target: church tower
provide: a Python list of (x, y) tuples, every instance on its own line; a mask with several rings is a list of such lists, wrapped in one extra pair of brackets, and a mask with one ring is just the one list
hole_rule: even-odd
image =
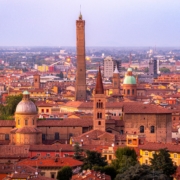
[(39, 74), (35, 74), (33, 77), (33, 82), (34, 80), (33, 84), (34, 82), (34, 88), (39, 89), (40, 89), (40, 75)]
[(119, 72), (117, 68), (117, 67), (116, 65), (115, 71), (113, 73), (113, 80), (112, 78), (113, 82), (113, 95), (119, 95), (120, 93), (120, 81)]
[(78, 101), (85, 101), (87, 99), (86, 94), (86, 69), (85, 52), (85, 22), (82, 18), (82, 16), (80, 12), (79, 18), (76, 22), (76, 41), (77, 61), (76, 78), (75, 100)]
[(97, 75), (96, 84), (94, 95), (93, 110), (94, 114), (93, 112), (93, 128), (94, 130), (98, 130), (105, 131), (106, 127), (105, 124), (106, 126), (105, 118), (106, 102), (106, 95), (105, 95), (103, 86), (101, 72), (100, 68), (99, 66), (99, 71)]

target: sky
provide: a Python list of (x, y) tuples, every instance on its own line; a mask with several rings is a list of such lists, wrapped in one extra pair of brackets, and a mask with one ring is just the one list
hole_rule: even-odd
[(85, 32), (86, 34), (86, 46), (96, 46), (119, 47), (138, 47), (142, 46), (171, 47), (180, 47), (180, 0), (0, 0), (0, 46), (76, 46), (76, 28), (75, 23), (78, 18), (80, 10), (80, 4), (83, 18), (86, 22)]

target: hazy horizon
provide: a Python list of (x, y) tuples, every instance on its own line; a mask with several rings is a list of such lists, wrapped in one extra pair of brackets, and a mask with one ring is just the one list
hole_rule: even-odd
[(170, 47), (175, 48), (180, 47), (180, 20), (180, 1), (178, 0), (129, 0), (85, 0), (65, 0), (67, 1), (59, 0), (25, 0), (0, 0), (0, 19), (1, 23), (0, 30), (1, 37), (0, 44), (1, 47), (70, 47), (76, 47), (76, 31), (75, 22), (78, 18), (80, 10), (80, 4), (83, 18), (86, 22), (86, 47), (92, 47), (131, 48), (150, 47), (163, 48)]

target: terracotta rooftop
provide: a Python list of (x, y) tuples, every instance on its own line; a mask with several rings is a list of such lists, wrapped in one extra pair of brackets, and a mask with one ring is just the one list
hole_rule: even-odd
[(151, 142), (147, 142), (143, 145), (139, 145), (139, 149), (148, 150), (154, 151), (158, 151), (160, 149), (166, 148), (171, 152), (178, 152), (179, 154), (180, 150), (180, 144), (176, 144), (164, 143), (159, 143), (153, 142), (155, 143)]
[(62, 152), (71, 151), (73, 152), (74, 151), (74, 147), (72, 145), (68, 144), (55, 144), (51, 145), (30, 145), (30, 147), (29, 151), (51, 151), (55, 152), (59, 151), (60, 148)]
[(26, 134), (41, 133), (42, 132), (38, 129), (33, 127), (23, 127), (21, 128), (13, 128), (15, 129), (11, 130), (11, 133), (15, 133)]
[[(115, 141), (115, 135), (110, 133), (99, 130), (91, 130), (87, 132), (75, 137), (72, 137), (72, 143), (76, 143), (76, 142), (81, 144), (83, 140), (83, 145), (89, 145), (87, 144), (96, 145), (108, 145)], [(104, 137), (105, 137), (109, 140), (108, 141), (104, 141)]]
[(124, 104), (123, 111), (125, 113), (137, 113), (135, 114), (139, 113), (141, 114), (143, 113), (152, 114), (156, 113), (159, 114), (163, 113), (170, 114), (172, 113), (172, 111), (167, 109), (160, 106), (149, 104), (144, 104), (137, 102), (127, 102)]
[(65, 126), (74, 127), (72, 126), (81, 127), (88, 127), (93, 125), (93, 123), (92, 118), (68, 118), (70, 119), (66, 118), (68, 119), (58, 120), (38, 120), (37, 122), (37, 126), (41, 127), (45, 126), (43, 127), (50, 126), (58, 126), (67, 127)]
[(35, 159), (26, 159), (19, 162), (18, 161), (18, 165), (27, 165), (32, 167), (36, 167), (38, 166), (39, 168), (48, 167), (54, 167), (59, 168), (65, 166), (75, 167), (78, 166), (82, 166), (83, 162), (77, 160), (69, 157), (64, 157), (60, 158), (54, 158), (38, 159), (39, 158)]

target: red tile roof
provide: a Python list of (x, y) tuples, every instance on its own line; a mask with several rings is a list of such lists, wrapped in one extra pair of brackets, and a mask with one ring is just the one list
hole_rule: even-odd
[(148, 150), (154, 151), (158, 151), (160, 149), (166, 148), (171, 152), (180, 152), (180, 144), (176, 144), (164, 143), (159, 143), (153, 142), (155, 143), (151, 142), (147, 142), (143, 145), (139, 145), (139, 149)]
[(51, 167), (51, 168), (53, 167), (60, 168), (64, 166), (68, 166), (72, 167), (81, 166), (83, 165), (83, 162), (69, 157), (64, 157), (60, 158), (54, 158), (38, 159), (33, 160), (31, 159), (26, 159), (21, 161), (16, 164), (21, 165), (26, 165), (34, 167), (38, 167), (37, 166), (40, 168), (47, 167)]
[(65, 127), (67, 126), (72, 127), (74, 126), (79, 127), (88, 127), (93, 125), (93, 123), (92, 118), (68, 118), (70, 119), (56, 120), (38, 120), (37, 122), (37, 126), (41, 127), (52, 126), (50, 127), (54, 126), (58, 126)]
[(127, 102), (124, 104), (123, 111), (125, 113), (134, 113), (139, 114), (137, 113), (142, 114), (143, 112), (143, 114), (147, 113), (145, 114), (153, 114), (151, 113), (162, 114), (162, 113), (171, 114), (172, 112), (172, 111), (162, 107), (156, 105), (148, 104), (144, 104), (137, 102)]

